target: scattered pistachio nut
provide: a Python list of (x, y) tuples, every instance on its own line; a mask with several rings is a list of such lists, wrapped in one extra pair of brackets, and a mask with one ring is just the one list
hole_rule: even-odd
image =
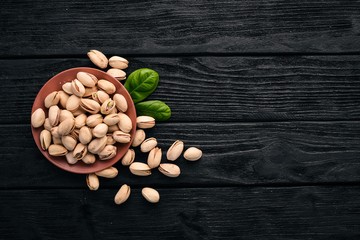
[(155, 126), (155, 119), (153, 117), (149, 116), (138, 116), (136, 120), (137, 126), (138, 128), (145, 129), (151, 128)]
[(182, 153), (184, 148), (184, 143), (182, 141), (178, 140), (176, 140), (170, 147), (167, 152), (167, 159), (171, 161), (175, 161)]
[(138, 176), (147, 176), (151, 175), (151, 169), (147, 164), (140, 162), (133, 162), (129, 167), (131, 173)]
[(191, 161), (195, 161), (199, 160), (202, 156), (202, 151), (199, 149), (195, 147), (191, 147), (189, 148), (185, 151), (183, 155), (186, 160)]
[(123, 166), (127, 166), (131, 165), (134, 161), (135, 157), (135, 151), (132, 149), (128, 149), (124, 156), (123, 157), (121, 161), (121, 162)]
[(114, 93), (113, 100), (115, 101), (116, 107), (119, 111), (124, 112), (126, 112), (128, 108), (128, 106), (127, 102), (125, 98), (122, 94), (116, 93), (115, 95)]
[(116, 89), (115, 85), (109, 81), (102, 79), (100, 80), (99, 80), (97, 84), (99, 88), (108, 94), (112, 94), (115, 93)]
[(91, 173), (86, 176), (86, 180), (88, 188), (93, 191), (99, 190), (98, 189), (100, 184), (99, 181), (98, 177), (95, 173)]
[(108, 65), (108, 60), (106, 56), (101, 52), (97, 50), (90, 50), (87, 54), (89, 58), (94, 64), (100, 68), (105, 69)]
[(114, 132), (113, 133), (112, 137), (113, 135), (114, 140), (120, 143), (129, 143), (131, 140), (131, 135), (128, 133), (123, 132), (119, 130)]
[[(98, 153), (100, 161), (101, 160), (107, 160), (112, 158), (116, 155), (117, 151), (117, 147), (113, 145), (107, 145)], [(106, 135), (105, 138), (107, 139)]]
[(133, 125), (131, 120), (129, 116), (122, 112), (119, 112), (118, 114), (119, 118), (119, 122), (118, 125), (121, 131), (126, 132), (124, 133), (129, 133), (132, 129), (132, 125)]
[(131, 189), (129, 185), (123, 184), (120, 188), (116, 194), (114, 198), (114, 202), (118, 205), (122, 204), (123, 203), (129, 198), (131, 191)]
[(151, 137), (147, 139), (146, 139), (141, 143), (140, 148), (141, 152), (148, 152), (152, 150), (153, 148), (157, 146), (157, 142), (156, 138), (152, 137)]
[(147, 159), (147, 163), (150, 168), (156, 168), (160, 165), (162, 156), (162, 152), (161, 148), (155, 147), (150, 151)]
[(159, 192), (155, 190), (155, 189), (147, 187), (146, 187), (142, 189), (142, 195), (147, 201), (151, 203), (155, 203), (159, 202), (160, 198)]
[(145, 131), (142, 129), (137, 129), (135, 133), (134, 138), (132, 143), (132, 147), (135, 147), (140, 146), (141, 143), (145, 140), (146, 136)]
[(115, 68), (112, 68), (108, 70), (107, 73), (115, 78), (119, 81), (127, 79), (126, 78), (126, 74), (123, 70)]
[(122, 57), (118, 56), (111, 56), (113, 57), (109, 58), (109, 65), (114, 68), (121, 69), (125, 69), (127, 68), (129, 63), (128, 60)]
[(110, 168), (107, 168), (103, 170), (95, 172), (96, 175), (100, 177), (109, 178), (114, 178), (118, 175), (118, 171), (117, 168), (113, 167), (108, 167)]
[(177, 177), (179, 176), (181, 172), (180, 168), (176, 165), (171, 163), (162, 163), (161, 165), (160, 163), (158, 170), (163, 174), (166, 176), (171, 177)]

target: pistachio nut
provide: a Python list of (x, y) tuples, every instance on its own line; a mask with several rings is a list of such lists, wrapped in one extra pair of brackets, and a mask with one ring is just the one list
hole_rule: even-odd
[(182, 141), (178, 140), (176, 140), (170, 147), (168, 150), (166, 155), (168, 160), (173, 161), (174, 161), (182, 154), (184, 147), (184, 143)]
[(155, 190), (155, 189), (147, 187), (146, 187), (142, 189), (142, 195), (147, 201), (151, 203), (155, 203), (159, 202), (160, 198), (159, 192)]
[(124, 156), (123, 157), (121, 161), (122, 165), (124, 166), (128, 166), (134, 162), (135, 156), (135, 151), (132, 149), (128, 149)]
[(109, 81), (102, 79), (100, 80), (99, 80), (97, 84), (100, 89), (104, 91), (108, 94), (111, 94), (115, 93), (116, 89), (115, 85)]
[(68, 151), (64, 146), (56, 144), (51, 144), (48, 148), (48, 153), (52, 156), (63, 156), (67, 154), (68, 152)]
[(128, 133), (123, 132), (118, 130), (118, 131), (113, 132), (113, 136), (114, 140), (120, 143), (127, 143), (131, 141), (131, 135)]
[(115, 102), (116, 107), (119, 111), (124, 112), (126, 112), (128, 108), (128, 104), (125, 98), (122, 94), (117, 93), (113, 95), (113, 99)]
[(43, 129), (40, 134), (40, 143), (41, 147), (43, 150), (47, 150), (51, 143), (52, 138), (51, 135), (50, 131), (46, 130), (47, 129)]
[(53, 136), (52, 134), (52, 143), (58, 145), (62, 145), (61, 138), (56, 136)]
[(61, 138), (61, 136), (58, 132), (58, 127), (56, 126), (54, 127), (52, 127), (50, 131), (52, 136), (59, 138)]
[(77, 73), (76, 78), (86, 87), (87, 87), (91, 88), (95, 86), (98, 80), (96, 76), (90, 73), (80, 71), (80, 72)]
[(68, 94), (71, 95), (73, 94), (72, 89), (71, 82), (67, 82), (63, 84), (62, 87), (63, 91)]
[(111, 126), (117, 124), (120, 120), (119, 115), (115, 113), (111, 114), (110, 114), (106, 116), (105, 117), (103, 120), (106, 125)]
[(94, 100), (90, 99), (86, 99), (82, 98), (80, 102), (80, 107), (86, 111), (87, 112), (92, 113), (90, 114), (95, 114), (99, 112), (100, 110), (100, 104)]
[(112, 109), (109, 114), (113, 114), (116, 113), (114, 114), (118, 113), (118, 111), (116, 107)]
[(66, 108), (66, 104), (68, 100), (69, 96), (68, 94), (61, 90), (59, 92), (58, 90), (59, 102), (59, 103), (62, 108)]
[(64, 147), (69, 151), (73, 151), (77, 144), (77, 140), (71, 136), (70, 135), (66, 135), (61, 137), (61, 141)]
[(98, 177), (95, 173), (91, 173), (86, 176), (86, 180), (88, 188), (93, 191), (99, 190), (98, 189), (100, 184), (99, 181)]
[(44, 124), (45, 120), (45, 113), (43, 109), (42, 108), (38, 108), (32, 113), (31, 118), (31, 125), (35, 128), (41, 127)]
[(84, 97), (92, 97), (92, 94), (96, 93), (98, 90), (99, 89), (95, 86), (93, 87), (85, 87), (85, 92), (83, 96)]
[(140, 162), (133, 162), (129, 167), (130, 172), (135, 175), (140, 176), (147, 176), (151, 175), (151, 169), (147, 164)]
[(134, 138), (132, 143), (132, 147), (136, 147), (138, 146), (145, 140), (146, 136), (145, 131), (142, 129), (137, 129), (135, 133)]
[(79, 138), (80, 129), (76, 128), (69, 134), (69, 135), (75, 139), (78, 140)]
[(99, 90), (91, 94), (92, 99), (96, 101), (101, 104), (105, 101), (111, 97), (106, 93), (106, 92), (102, 90)]
[(45, 107), (48, 108), (51, 106), (56, 105), (59, 103), (59, 99), (60, 99), (59, 95), (57, 91), (54, 91), (52, 92), (45, 97), (44, 102)]
[(103, 170), (95, 172), (96, 175), (100, 177), (109, 178), (114, 178), (118, 175), (118, 171), (117, 168), (113, 167), (108, 167), (110, 168), (107, 168)]
[(114, 145), (116, 142), (113, 138), (111, 133), (107, 133), (106, 135), (107, 139), (107, 143), (105, 144), (110, 145)]
[(76, 117), (79, 115), (86, 113), (85, 109), (84, 111), (80, 106), (78, 109), (72, 112), (75, 118)]
[(92, 133), (94, 137), (100, 138), (106, 135), (108, 130), (108, 126), (104, 123), (101, 123), (99, 124), (93, 128)]
[(128, 185), (124, 184), (120, 187), (120, 188), (116, 194), (114, 198), (114, 202), (118, 205), (119, 205), (125, 202), (129, 197), (131, 192), (131, 188)]
[(73, 153), (72, 152), (68, 152), (65, 156), (68, 163), (72, 165), (77, 163), (79, 161), (73, 157)]
[(147, 159), (147, 163), (150, 168), (156, 168), (160, 165), (162, 156), (162, 152), (161, 148), (155, 147), (150, 151)]
[(107, 141), (107, 136), (105, 136), (101, 138), (96, 138), (91, 141), (88, 145), (88, 150), (90, 153), (97, 154), (103, 150), (106, 145)]
[(87, 117), (87, 115), (83, 113), (81, 114), (77, 116), (76, 115), (75, 122), (75, 128), (79, 128), (79, 129), (84, 126), (85, 126)]
[(113, 57), (109, 58), (109, 65), (113, 68), (121, 69), (125, 69), (127, 68), (129, 63), (128, 60), (122, 57), (118, 56), (111, 56)]
[(149, 116), (138, 116), (136, 120), (137, 126), (138, 128), (145, 129), (151, 128), (155, 126), (155, 119), (153, 117)]
[(81, 99), (78, 96), (74, 95), (70, 95), (66, 103), (66, 109), (70, 111), (70, 112), (74, 112), (79, 108)]
[(117, 147), (113, 145), (107, 145), (98, 153), (100, 161), (101, 160), (107, 160), (112, 158), (116, 155), (117, 151)]
[(61, 111), (59, 107), (56, 105), (50, 107), (48, 112), (48, 116), (51, 126), (55, 126), (58, 125), (60, 117), (60, 111)]
[(103, 122), (103, 118), (101, 114), (95, 114), (88, 116), (86, 120), (86, 125), (89, 127), (94, 127), (99, 124)]
[(101, 52), (97, 50), (90, 50), (87, 54), (92, 63), (99, 67), (100, 68), (105, 69), (108, 65), (108, 60), (106, 56)]
[(75, 122), (74, 118), (69, 118), (61, 122), (60, 123), (58, 126), (58, 132), (60, 136), (68, 135), (68, 134), (74, 130), (75, 126)]
[(80, 128), (79, 133), (79, 140), (82, 144), (86, 145), (86, 144), (90, 143), (90, 142), (92, 139), (92, 133), (89, 127), (85, 126), (84, 126)]
[(120, 130), (117, 124), (115, 125), (109, 126), (108, 131), (108, 133), (112, 133), (116, 131), (119, 131)]
[(46, 130), (51, 131), (52, 126), (51, 125), (49, 119), (50, 118), (45, 118), (44, 124), (43, 125)]
[(73, 113), (67, 110), (63, 109), (60, 110), (59, 122), (62, 122), (67, 119), (72, 119), (74, 118)]
[(185, 151), (183, 155), (186, 160), (191, 161), (195, 161), (199, 160), (202, 156), (202, 151), (199, 149), (195, 147), (191, 147), (189, 148)]
[(95, 155), (89, 152), (81, 159), (85, 164), (91, 164), (95, 163), (96, 159)]
[(110, 98), (106, 100), (105, 100), (101, 106), (100, 111), (101, 113), (106, 115), (110, 113), (115, 107), (115, 102)]
[(158, 170), (163, 174), (166, 176), (171, 177), (177, 177), (179, 176), (181, 172), (179, 167), (177, 165), (170, 163), (163, 163), (159, 165)]
[(71, 89), (74, 95), (79, 96), (77, 97), (82, 97), (85, 93), (85, 88), (83, 84), (77, 79), (73, 79), (75, 80), (71, 81)]
[(147, 139), (146, 139), (141, 143), (140, 148), (141, 152), (148, 152), (150, 151), (157, 146), (157, 142), (156, 138), (152, 137)]
[(128, 133), (132, 130), (132, 125), (133, 125), (131, 120), (129, 116), (121, 112), (119, 112), (118, 115), (120, 119), (119, 123), (118, 124), (119, 127), (121, 131)]
[(74, 149), (73, 152), (73, 157), (78, 160), (80, 160), (86, 155), (88, 150), (87, 151), (87, 146), (81, 143), (78, 143)]
[(119, 81), (127, 79), (126, 78), (126, 74), (123, 70), (115, 68), (112, 68), (108, 70), (107, 73), (115, 78)]

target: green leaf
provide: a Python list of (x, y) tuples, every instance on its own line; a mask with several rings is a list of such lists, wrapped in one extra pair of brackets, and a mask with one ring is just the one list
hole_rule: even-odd
[(157, 72), (151, 69), (147, 68), (143, 68), (136, 70), (129, 75), (124, 85), (124, 86), (127, 90), (131, 96), (135, 104), (143, 100), (149, 96), (157, 87), (159, 80), (159, 76)]
[(169, 106), (163, 102), (159, 100), (148, 100), (150, 101), (145, 101), (135, 104), (136, 111), (138, 116), (144, 115), (153, 117), (155, 120), (159, 121), (163, 121), (168, 120), (171, 116), (171, 110)]

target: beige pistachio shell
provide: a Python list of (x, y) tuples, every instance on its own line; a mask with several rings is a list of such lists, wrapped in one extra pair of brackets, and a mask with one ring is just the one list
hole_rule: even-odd
[(167, 152), (167, 159), (170, 161), (174, 161), (182, 154), (184, 147), (184, 143), (182, 141), (178, 140), (176, 140), (170, 147)]
[(117, 151), (117, 147), (113, 145), (107, 145), (98, 153), (100, 161), (101, 160), (107, 160), (112, 158), (116, 155)]
[(51, 143), (52, 138), (51, 133), (51, 132), (45, 129), (43, 129), (40, 134), (40, 143), (41, 147), (43, 150), (47, 150)]
[(108, 124), (106, 125), (111, 126), (119, 123), (120, 119), (119, 115), (115, 113), (111, 114), (110, 114), (106, 116), (105, 117), (103, 120), (105, 124)]
[(58, 91), (54, 91), (52, 92), (45, 97), (44, 102), (45, 107), (48, 108), (51, 106), (56, 105), (59, 103), (60, 97), (58, 93)]
[(153, 117), (149, 116), (138, 116), (136, 120), (137, 126), (138, 128), (145, 129), (151, 128), (155, 126), (155, 119)]
[(98, 80), (96, 76), (90, 73), (80, 71), (80, 72), (77, 73), (76, 78), (86, 87), (87, 87), (91, 88), (95, 86)]
[(199, 160), (202, 156), (202, 151), (199, 149), (195, 147), (191, 147), (189, 148), (185, 151), (183, 155), (186, 160), (191, 161), (195, 161)]
[(56, 105), (50, 107), (48, 112), (48, 116), (51, 126), (55, 126), (58, 125), (60, 117), (60, 112), (61, 112), (60, 108)]
[(86, 120), (86, 124), (87, 126), (92, 128), (93, 127), (94, 127), (99, 124), (103, 122), (103, 118), (101, 114), (95, 114), (88, 116)]
[(68, 94), (71, 95), (73, 94), (72, 89), (71, 82), (67, 82), (63, 84), (62, 87), (63, 91)]
[(120, 112), (119, 111), (118, 115), (120, 119), (118, 125), (121, 131), (128, 133), (132, 130), (132, 125), (133, 125), (131, 120), (129, 116), (124, 113)]
[(106, 80), (102, 79), (100, 80), (99, 80), (97, 84), (100, 89), (104, 91), (108, 94), (112, 94), (115, 93), (116, 89), (115, 85), (112, 83)]
[(115, 125), (109, 126), (108, 131), (108, 133), (114, 133), (115, 131), (119, 131), (120, 130), (117, 124)]
[(48, 151), (51, 156), (63, 156), (67, 154), (68, 152), (68, 151), (64, 146), (56, 144), (52, 144), (48, 147)]
[(107, 141), (107, 136), (105, 136), (101, 138), (96, 138), (91, 141), (88, 145), (88, 150), (90, 153), (97, 154), (103, 150), (106, 145)]
[(63, 109), (66, 108), (66, 104), (68, 100), (69, 96), (69, 95), (62, 90), (60, 90), (59, 92), (58, 90), (59, 100), (59, 104)]
[(73, 157), (73, 153), (72, 152), (68, 152), (65, 156), (66, 157), (66, 161), (71, 165), (75, 164), (79, 161)]
[(160, 165), (162, 156), (162, 152), (161, 148), (155, 147), (150, 151), (147, 159), (147, 163), (150, 168), (156, 168)]
[(128, 104), (125, 98), (122, 94), (116, 93), (115, 95), (114, 93), (113, 100), (115, 101), (116, 107), (119, 111), (124, 112), (126, 112), (128, 108)]
[(85, 164), (91, 164), (95, 163), (96, 159), (95, 155), (89, 152), (81, 159)]
[(91, 129), (89, 127), (85, 126), (84, 126), (80, 128), (79, 133), (79, 140), (82, 144), (86, 145), (86, 144), (90, 143), (90, 140), (91, 142), (93, 136), (92, 135)]
[(108, 167), (110, 168), (107, 168), (103, 170), (95, 172), (96, 175), (100, 177), (109, 178), (114, 178), (118, 175), (118, 171), (117, 168), (113, 167)]
[(151, 137), (152, 138), (145, 139), (140, 146), (141, 153), (142, 152), (148, 152), (150, 151), (157, 146), (157, 140), (155, 138)]
[(115, 204), (119, 205), (125, 202), (129, 197), (131, 192), (131, 188), (128, 185), (124, 184), (123, 184), (118, 191), (115, 196), (114, 199)]
[(74, 79), (71, 83), (71, 89), (74, 95), (79, 96), (77, 97), (82, 97), (85, 93), (85, 88), (83, 84), (77, 79)]
[(84, 126), (85, 126), (87, 117), (87, 115), (83, 113), (79, 115), (75, 118), (75, 128), (79, 128), (79, 129)]
[(108, 64), (108, 60), (106, 56), (101, 52), (97, 50), (90, 50), (87, 54), (92, 63), (93, 63), (100, 68), (104, 69), (107, 68)]
[(73, 152), (73, 157), (78, 160), (80, 160), (86, 155), (88, 150), (87, 151), (87, 146), (81, 143), (78, 143), (74, 149)]
[(114, 101), (110, 98), (106, 100), (105, 100), (101, 106), (100, 111), (100, 112), (105, 115), (110, 114), (115, 107), (116, 106)]
[(113, 131), (113, 136), (114, 140), (120, 143), (127, 143), (131, 141), (131, 135), (128, 133), (127, 133), (120, 131), (115, 131), (114, 133)]
[(98, 124), (94, 129), (93, 127), (92, 133), (94, 137), (100, 138), (106, 135), (108, 130), (108, 126), (104, 123), (102, 123)]
[(112, 68), (108, 70), (107, 73), (115, 78), (119, 81), (127, 79), (126, 78), (126, 72), (123, 71), (123, 70), (115, 68)]
[(106, 101), (106, 100), (110, 98), (110, 97), (106, 92), (102, 90), (99, 90), (95, 92), (91, 95), (92, 99), (96, 101), (101, 104)]
[(75, 126), (75, 122), (74, 118), (68, 118), (61, 122), (60, 123), (58, 126), (58, 132), (60, 136), (68, 135), (68, 134), (74, 130)]
[(90, 114), (95, 114), (99, 112), (100, 110), (100, 104), (94, 100), (90, 99), (86, 99), (82, 98), (80, 102), (80, 107), (86, 111), (87, 112), (92, 113)]
[(146, 136), (145, 131), (142, 129), (137, 129), (135, 133), (134, 138), (132, 143), (132, 147), (135, 147), (140, 146), (141, 143), (145, 140)]
[(31, 117), (31, 125), (35, 128), (41, 127), (44, 124), (45, 120), (45, 113), (43, 109), (41, 108), (36, 109), (32, 114)]
[(85, 87), (85, 92), (83, 96), (84, 97), (92, 97), (92, 94), (96, 93), (98, 90), (99, 89), (95, 86), (93, 87)]
[(159, 195), (158, 191), (155, 190), (155, 189), (147, 187), (146, 187), (142, 189), (142, 195), (148, 202), (153, 203), (158, 203), (160, 199), (160, 195)]
[(113, 138), (111, 133), (107, 133), (106, 135), (107, 139), (107, 143), (105, 144), (110, 145), (114, 145), (116, 142)]
[(76, 117), (87, 112), (84, 110), (83, 110), (80, 106), (76, 111), (72, 112), (74, 116), (75, 117)]
[(159, 165), (158, 170), (163, 174), (166, 176), (171, 177), (177, 177), (179, 176), (181, 172), (180, 168), (176, 165), (171, 163), (163, 163)]
[(66, 135), (61, 137), (61, 141), (64, 147), (69, 151), (73, 151), (77, 144), (77, 140), (71, 136), (70, 135)]
[(57, 138), (61, 138), (61, 136), (58, 131), (58, 127), (56, 126), (54, 127), (52, 127), (50, 131), (52, 136)]
[(74, 117), (73, 113), (67, 110), (63, 109), (61, 109), (60, 113), (59, 122), (62, 122), (67, 119), (74, 119)]
[(128, 149), (128, 150), (123, 157), (121, 161), (122, 165), (124, 166), (128, 166), (134, 162), (135, 158), (135, 151), (132, 149)]
[(129, 63), (128, 60), (122, 57), (118, 56), (112, 56), (109, 60), (109, 65), (113, 68), (121, 69), (125, 69), (127, 68)]
[(51, 131), (52, 126), (51, 125), (49, 119), (50, 118), (45, 118), (44, 124), (43, 125), (46, 130)]
[(88, 188), (93, 191), (94, 191), (98, 190), (100, 183), (98, 177), (95, 173), (91, 173), (86, 176), (86, 180)]
[(66, 109), (70, 111), (70, 112), (74, 112), (79, 108), (81, 99), (77, 96), (75, 95), (71, 95), (70, 97), (69, 95), (68, 101), (66, 103)]
[(147, 176), (151, 175), (151, 169), (147, 164), (140, 162), (133, 162), (129, 167), (130, 172), (135, 175), (140, 176)]

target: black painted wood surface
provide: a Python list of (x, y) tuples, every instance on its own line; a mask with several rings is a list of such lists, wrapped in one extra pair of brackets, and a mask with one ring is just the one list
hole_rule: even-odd
[[(0, 103), (0, 239), (360, 239), (360, 234), (360, 33), (360, 2), (355, 0), (297, 1), (116, 1), (6, 1), (1, 2), (0, 15)], [(82, 66), (95, 67), (86, 57), (86, 52), (93, 48), (101, 50), (108, 56), (119, 55), (129, 59), (128, 74), (141, 67), (148, 67), (160, 72), (160, 85), (150, 99), (159, 99), (168, 103), (172, 110), (172, 119), (146, 131), (147, 135), (156, 137), (164, 153), (174, 140), (183, 139), (186, 147), (197, 146), (205, 152), (199, 162), (186, 162), (182, 157), (176, 161), (183, 171), (178, 179), (169, 179), (155, 170), (149, 178), (132, 176), (127, 168), (118, 163), (119, 175), (114, 179), (100, 179), (100, 189), (95, 192), (88, 190), (84, 175), (76, 175), (56, 168), (43, 157), (33, 141), (29, 125), (32, 103), (41, 86), (56, 73), (69, 68)], [(131, 197), (124, 205), (116, 206), (113, 201), (116, 192), (124, 182), (132, 187)], [(153, 187), (159, 190), (161, 199), (159, 204), (148, 204), (141, 196), (141, 187)], [(136, 149), (137, 161), (145, 161), (147, 156)]]

